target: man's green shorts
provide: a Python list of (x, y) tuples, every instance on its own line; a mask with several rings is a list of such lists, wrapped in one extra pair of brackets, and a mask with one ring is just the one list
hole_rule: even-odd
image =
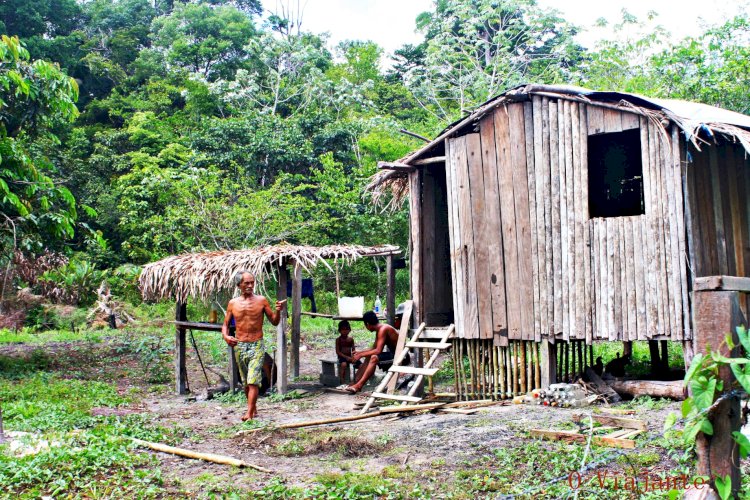
[(262, 368), (265, 351), (263, 339), (251, 342), (239, 342), (234, 348), (236, 359), (243, 385), (255, 385), (260, 386), (262, 379)]

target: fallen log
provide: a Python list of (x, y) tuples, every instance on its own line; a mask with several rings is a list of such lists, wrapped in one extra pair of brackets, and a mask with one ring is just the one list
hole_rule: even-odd
[(238, 467), (248, 467), (266, 473), (272, 473), (271, 470), (230, 457), (216, 454), (198, 452), (190, 450), (166, 445), (159, 443), (149, 442), (134, 438), (130, 439), (139, 446), (143, 446), (153, 450), (194, 459), (197, 459), (225, 465), (230, 465)]
[(585, 368), (585, 379), (592, 385), (597, 392), (606, 398), (608, 402), (613, 403), (619, 402), (622, 400), (621, 396), (599, 377), (594, 370), (589, 367)]
[(684, 385), (682, 380), (668, 381), (631, 380), (612, 380), (607, 382), (617, 393), (634, 397), (647, 395), (653, 397), (669, 398), (680, 401), (685, 399)]

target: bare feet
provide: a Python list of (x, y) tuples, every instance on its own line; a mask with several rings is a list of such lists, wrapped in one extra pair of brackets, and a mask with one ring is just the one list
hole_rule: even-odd
[(242, 421), (244, 422), (253, 418), (252, 414), (251, 416), (248, 410), (241, 418)]

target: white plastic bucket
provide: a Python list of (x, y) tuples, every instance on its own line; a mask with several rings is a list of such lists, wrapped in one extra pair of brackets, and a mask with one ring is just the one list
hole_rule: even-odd
[(338, 300), (338, 306), (339, 316), (345, 318), (362, 318), (364, 311), (364, 297), (340, 297)]

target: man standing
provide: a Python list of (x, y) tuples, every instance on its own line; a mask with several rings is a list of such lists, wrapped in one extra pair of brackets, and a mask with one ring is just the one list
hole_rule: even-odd
[[(272, 311), (268, 301), (264, 296), (254, 294), (255, 278), (251, 273), (245, 271), (235, 274), (235, 282), (240, 289), (242, 296), (232, 299), (228, 304), (222, 330), (222, 335), (225, 342), (234, 348), (235, 356), (240, 373), (247, 399), (247, 410), (241, 421), (251, 420), (257, 416), (256, 404), (262, 377), (262, 367), (265, 352), (262, 327), (265, 315), (274, 326), (280, 322), (280, 311), (286, 301), (276, 301), (275, 311)], [(233, 317), (235, 324), (235, 338), (229, 335), (230, 322)]]
[[(398, 340), (398, 333), (392, 326), (385, 324), (380, 324), (376, 314), (372, 311), (367, 311), (363, 317), (363, 321), (367, 330), (371, 332), (375, 332), (376, 336), (373, 348), (363, 351), (354, 353), (352, 357), (352, 364), (360, 360), (360, 359), (367, 358), (357, 372), (354, 384), (347, 386), (346, 390), (353, 394), (359, 392), (365, 384), (374, 373), (377, 368), (379, 361), (384, 361), (393, 360)], [(388, 346), (389, 351), (384, 351), (384, 346)]]

